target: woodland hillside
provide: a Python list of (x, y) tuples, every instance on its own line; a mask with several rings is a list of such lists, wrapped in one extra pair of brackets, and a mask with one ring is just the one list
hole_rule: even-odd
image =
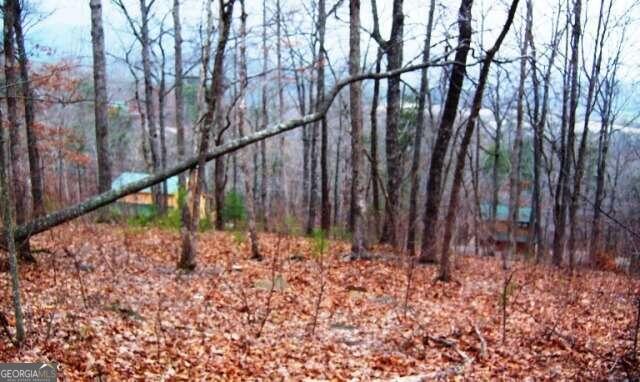
[(640, 2), (633, 0), (510, 0), (499, 2), (470, 0), (115, 0), (0, 0), (2, 35), (0, 59), (0, 286), (0, 376), (6, 363), (44, 362), (65, 380), (401, 379), (632, 380), (640, 378), (637, 357), (640, 305), (637, 275), (640, 268), (640, 107), (637, 57)]

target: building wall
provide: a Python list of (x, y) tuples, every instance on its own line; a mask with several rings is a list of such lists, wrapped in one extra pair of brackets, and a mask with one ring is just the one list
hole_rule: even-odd
[[(117, 200), (122, 203), (138, 205), (153, 205), (153, 197), (151, 193), (145, 192), (138, 192), (140, 193), (131, 194)], [(167, 205), (171, 208), (178, 208), (178, 201), (176, 195), (168, 195)], [(200, 205), (200, 215), (204, 217), (205, 211), (205, 198), (201, 196)]]

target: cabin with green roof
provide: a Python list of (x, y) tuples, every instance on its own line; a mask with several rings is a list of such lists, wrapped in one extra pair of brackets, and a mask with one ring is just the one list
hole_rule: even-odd
[[(488, 234), (484, 239), (485, 243), (494, 245), (499, 249), (506, 249), (509, 244), (509, 227), (510, 221), (509, 210), (509, 206), (502, 204), (498, 204), (494, 210), (492, 203), (482, 203), (480, 206), (481, 217), (488, 227)], [(530, 221), (532, 210), (530, 207), (521, 207), (518, 208), (517, 225), (518, 225), (515, 237), (518, 251), (523, 252), (527, 251), (529, 246), (529, 233)]]
[[(149, 213), (153, 212), (153, 197), (151, 188), (146, 188), (136, 193), (125, 196), (118, 200), (118, 204), (131, 212), (140, 213)], [(111, 189), (119, 189), (131, 183), (141, 180), (150, 175), (142, 172), (123, 172), (112, 181)], [(179, 186), (178, 177), (176, 176), (167, 179), (167, 204), (169, 207), (178, 208), (178, 194)]]

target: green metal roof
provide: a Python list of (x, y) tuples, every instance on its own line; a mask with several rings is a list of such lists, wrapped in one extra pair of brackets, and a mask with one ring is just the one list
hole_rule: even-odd
[[(140, 172), (122, 172), (117, 178), (112, 181), (111, 189), (118, 189), (123, 187), (129, 184), (143, 179), (149, 176), (149, 174)], [(178, 192), (178, 178), (179, 177), (175, 176), (167, 179), (167, 190), (168, 194), (174, 194)], [(139, 192), (149, 193), (151, 192), (151, 188), (147, 188)]]
[[(496, 211), (496, 220), (501, 221), (505, 221), (509, 220), (509, 207), (504, 204), (498, 204)], [(517, 219), (519, 223), (529, 223), (532, 209), (529, 207), (520, 207), (518, 211), (518, 219)], [(492, 215), (492, 203), (482, 203), (480, 206), (481, 214), (482, 218), (486, 220), (490, 219)]]

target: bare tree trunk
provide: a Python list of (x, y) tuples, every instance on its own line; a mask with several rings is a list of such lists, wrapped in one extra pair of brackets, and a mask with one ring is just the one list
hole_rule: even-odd
[[(164, 30), (161, 30), (158, 40), (158, 46), (161, 52), (160, 63), (160, 80), (158, 90), (158, 112), (160, 143), (160, 167), (163, 171), (166, 170), (167, 164), (166, 130), (165, 116), (166, 98), (166, 77), (165, 73), (166, 57), (162, 43), (162, 39), (164, 34)], [(161, 198), (159, 202), (160, 212), (162, 214), (166, 213), (168, 206), (168, 191), (167, 180), (161, 184), (161, 190), (160, 194)]]
[[(317, 152), (318, 128), (317, 123), (313, 123), (307, 130), (309, 142), (309, 177), (308, 206), (304, 206), (307, 208), (307, 218), (305, 227), (305, 231), (307, 234), (311, 234), (315, 228), (316, 220), (316, 209), (318, 197), (317, 184)], [(311, 110), (317, 110), (318, 104), (315, 102), (313, 89), (314, 83), (312, 70), (311, 75), (312, 80), (309, 87), (309, 106)], [(317, 53), (314, 45), (312, 47), (313, 55), (312, 62), (317, 62)]]
[[(389, 77), (387, 92), (387, 102), (385, 150), (386, 154), (387, 178), (387, 201), (385, 205), (385, 219), (381, 238), (381, 242), (390, 244), (394, 246), (398, 246), (395, 217), (400, 206), (400, 191), (402, 176), (401, 155), (399, 143), (400, 125), (401, 97), (400, 87), (401, 77)], [(403, 58), (403, 31), (404, 27), (403, 0), (393, 0), (393, 17), (390, 38), (385, 47), (387, 58), (387, 70), (390, 71), (401, 67)]]
[(438, 278), (443, 281), (449, 281), (451, 276), (450, 263), (450, 246), (456, 221), (456, 216), (459, 211), (459, 196), (460, 190), (463, 184), (464, 170), (468, 148), (471, 142), (484, 95), (484, 91), (492, 62), (509, 30), (512, 24), (517, 8), (519, 0), (513, 0), (507, 18), (499, 36), (491, 49), (487, 51), (483, 60), (477, 86), (461, 143), (457, 158), (448, 211), (446, 219), (442, 253), (441, 257), (439, 274)]
[(310, 166), (309, 162), (310, 156), (310, 134), (309, 127), (305, 126), (302, 131), (303, 137), (303, 161), (302, 198), (302, 206), (305, 213), (306, 213), (309, 205), (310, 197), (309, 193), (310, 187)]
[[(429, 92), (429, 85), (427, 69), (422, 69), (420, 87), (418, 99), (417, 122), (416, 120), (415, 136), (413, 148), (413, 157), (411, 169), (411, 184), (408, 225), (407, 242), (407, 250), (410, 256), (415, 256), (416, 227), (418, 212), (418, 204), (417, 202), (420, 182), (419, 171), (421, 158), (422, 138), (425, 127), (425, 108), (427, 96), (427, 92)], [(431, 37), (433, 26), (433, 22), (435, 7), (435, 0), (430, 0), (430, 4), (427, 27), (423, 51), (423, 62), (429, 61), (430, 57)]]
[(206, 155), (208, 150), (211, 126), (223, 94), (223, 67), (224, 53), (228, 39), (233, 11), (234, 0), (219, 0), (220, 14), (220, 29), (217, 47), (215, 54), (210, 91), (210, 96), (205, 121), (201, 126), (197, 166), (189, 172), (189, 189), (188, 208), (182, 235), (182, 253), (177, 267), (186, 270), (193, 270), (196, 266), (195, 258), (197, 251), (195, 237), (199, 219), (200, 200), (205, 172)]
[[(20, 294), (19, 273), (15, 243), (14, 206), (11, 187), (12, 176), (11, 171), (7, 171), (9, 161), (6, 148), (7, 144), (5, 129), (2, 125), (3, 120), (1, 110), (0, 112), (0, 204), (2, 208), (3, 225), (5, 230), (5, 237), (11, 277), (12, 297), (16, 326), (16, 341), (19, 345), (23, 342), (26, 336), (24, 326), (24, 320)], [(4, 32), (5, 36), (11, 33), (11, 18), (13, 15), (11, 11), (4, 11)], [(5, 10), (10, 9), (12, 0), (6, 0), (4, 4)]]
[[(560, 155), (561, 159), (560, 170), (556, 192), (555, 225), (552, 260), (555, 266), (561, 266), (564, 254), (567, 207), (570, 197), (570, 189), (569, 185), (571, 166), (574, 156), (575, 128), (576, 110), (578, 99), (578, 60), (581, 30), (580, 9), (580, 0), (576, 0), (574, 8), (574, 19), (571, 40), (571, 56), (567, 71), (569, 75), (564, 85), (562, 123), (562, 139), (564, 139), (564, 133), (566, 129), (566, 143), (561, 142)], [(569, 23), (569, 9), (567, 17)]]
[[(528, 42), (526, 37), (529, 33), (530, 23), (527, 21), (525, 26), (527, 30), (522, 38), (520, 54), (520, 68), (516, 108), (516, 128), (510, 160), (511, 168), (509, 190), (509, 252), (502, 252), (502, 265), (503, 269), (507, 269), (509, 258), (513, 258), (517, 250), (517, 232), (519, 215), (521, 187), (520, 180), (520, 167), (523, 137), (524, 109), (525, 86), (527, 65), (526, 64), (528, 48)], [(531, 8), (527, 6), (527, 20), (531, 17)]]
[[(374, 233), (377, 238), (380, 227), (380, 212), (381, 208), (379, 187), (378, 182), (379, 177), (378, 162), (378, 128), (377, 119), (380, 85), (380, 81), (375, 79), (374, 83), (370, 119), (371, 130), (370, 135), (371, 176), (372, 182), (372, 195), (374, 226)], [(383, 56), (383, 52), (382, 48), (378, 48), (375, 71), (380, 74), (381, 68), (381, 61)], [(353, 212), (350, 212), (350, 229), (353, 233)], [(351, 203), (351, 211), (355, 211), (355, 202)], [(352, 201), (354, 199), (352, 194)]]
[[(326, 233), (330, 230), (331, 220), (330, 191), (329, 186), (328, 163), (328, 130), (326, 117), (321, 122), (320, 168), (321, 188), (321, 229)], [(319, 45), (318, 62), (317, 97), (316, 102), (321, 105), (324, 102), (325, 82), (325, 39), (326, 19), (325, 0), (318, 0), (318, 39)]]
[[(574, 177), (573, 192), (572, 191), (569, 207), (569, 236), (567, 246), (569, 253), (570, 265), (570, 269), (573, 270), (575, 266), (575, 253), (576, 239), (578, 203), (581, 192), (582, 180), (584, 169), (584, 165), (586, 157), (589, 120), (593, 110), (593, 101), (599, 81), (605, 38), (608, 32), (609, 11), (605, 15), (604, 8), (605, 0), (601, 0), (598, 20), (598, 24), (595, 39), (595, 44), (591, 72), (588, 78), (588, 87), (585, 112), (583, 129), (579, 146)], [(580, 13), (581, 0), (576, 0), (576, 12)]]
[(340, 104), (339, 108), (338, 121), (338, 134), (336, 151), (335, 162), (334, 174), (333, 193), (333, 225), (337, 226), (340, 224), (339, 217), (339, 208), (340, 204), (339, 199), (340, 177), (340, 166), (342, 145), (343, 135), (343, 121), (344, 117), (343, 110), (343, 101), (341, 98), (339, 102)]
[[(17, 68), (15, 58), (15, 41), (14, 37), (15, 7), (13, 2), (18, 0), (5, 0), (4, 17), (5, 28), (4, 33), (5, 72), (6, 88), (7, 119), (9, 126), (9, 140), (10, 144), (9, 151), (11, 165), (12, 177), (13, 195), (9, 196), (15, 201), (15, 216), (16, 222), (19, 226), (27, 221), (27, 199), (24, 169), (22, 165), (20, 136), (19, 132), (17, 90), (18, 84)], [(25, 240), (17, 243), (18, 256), (22, 260), (28, 262), (35, 262), (35, 259), (31, 253), (29, 240)]]
[[(268, 56), (267, 37), (267, 28), (268, 22), (266, 9), (267, 7), (266, 0), (262, 3), (263, 9), (262, 43), (263, 61), (263, 73), (261, 95), (262, 95), (261, 104), (261, 113), (262, 129), (266, 129), (269, 123), (268, 108), (267, 99), (268, 101), (267, 86)], [(260, 167), (261, 171), (260, 182), (260, 220), (263, 225), (263, 229), (267, 229), (268, 204), (267, 203), (267, 175), (266, 154), (267, 156), (266, 142), (260, 142)]]
[(318, 124), (313, 124), (311, 127), (310, 158), (310, 179), (309, 202), (308, 213), (306, 227), (306, 233), (311, 234), (315, 228), (316, 220), (316, 210), (318, 195), (317, 175), (318, 159), (317, 151), (318, 131)]
[[(175, 81), (174, 91), (175, 99), (175, 117), (177, 141), (177, 157), (178, 162), (184, 161), (185, 155), (185, 142), (184, 119), (183, 79), (182, 50), (182, 41), (180, 11), (180, 0), (173, 0), (173, 5), (172, 12), (174, 27), (174, 59)], [(180, 187), (186, 187), (185, 174), (179, 175), (179, 183)]]
[[(283, 78), (282, 55), (282, 17), (281, 0), (276, 0), (276, 55), (278, 98), (278, 121), (283, 121), (284, 117), (284, 87), (282, 79)], [(286, 158), (285, 143), (285, 135), (281, 135), (279, 145), (282, 149), (279, 154), (277, 180), (276, 199), (282, 208), (282, 212), (287, 214), (287, 180), (285, 168)]]
[[(504, 119), (501, 107), (502, 102), (501, 93), (501, 71), (498, 71), (496, 76), (495, 91), (491, 100), (494, 118), (496, 122), (494, 141), (493, 156), (491, 183), (491, 212), (490, 212), (492, 224), (496, 224), (495, 223), (499, 201), (500, 177), (499, 171), (500, 165), (502, 160), (501, 156), (502, 152), (502, 127)], [(495, 232), (495, 225), (490, 229)]]
[[(214, 160), (214, 194), (216, 215), (215, 222), (215, 228), (218, 230), (223, 230), (225, 222), (223, 214), (225, 191), (227, 181), (226, 172), (226, 162), (225, 157), (219, 157)], [(215, 145), (219, 146), (223, 144), (224, 140), (222, 135), (225, 129), (224, 124), (225, 124), (222, 109), (222, 99), (218, 103), (218, 110), (216, 113), (216, 124), (218, 131), (215, 141)]]
[(43, 180), (43, 176), (40, 163), (40, 157), (38, 145), (38, 140), (34, 128), (35, 120), (34, 99), (29, 76), (29, 62), (25, 46), (23, 27), (23, 16), (20, 1), (13, 0), (15, 10), (14, 25), (21, 81), (24, 106), (24, 115), (25, 119), (30, 178), (31, 186), (31, 192), (33, 207), (33, 216), (40, 216), (45, 213), (44, 206), (43, 195), (44, 191)]
[[(352, 259), (359, 258), (365, 255), (364, 220), (365, 205), (364, 190), (364, 186), (362, 168), (363, 135), (362, 128), (362, 92), (360, 83), (352, 83), (350, 86), (350, 101), (351, 135), (352, 140), (351, 144), (352, 180), (352, 196), (355, 200), (355, 207), (353, 215), (354, 225), (353, 229), (351, 255)], [(350, 12), (349, 39), (349, 72), (350, 76), (356, 76), (360, 71), (360, 0), (350, 0), (349, 7)]]
[[(554, 24), (551, 41), (551, 50), (549, 61), (543, 77), (543, 91), (542, 102), (539, 98), (540, 84), (538, 77), (538, 72), (537, 57), (532, 28), (533, 18), (531, 17), (526, 21), (529, 23), (528, 36), (529, 43), (532, 53), (532, 76), (534, 91), (534, 114), (533, 118), (534, 138), (534, 156), (532, 204), (532, 213), (530, 219), (530, 246), (535, 249), (535, 255), (536, 263), (542, 262), (544, 255), (544, 243), (542, 231), (541, 204), (542, 193), (541, 184), (541, 176), (540, 172), (542, 160), (544, 132), (544, 128), (546, 123), (549, 103), (549, 94), (551, 82), (551, 71), (553, 67), (558, 50), (558, 45), (560, 41), (559, 24), (560, 9), (557, 18)], [(527, 8), (534, 6), (531, 0), (527, 0)]]
[(602, 224), (601, 219), (604, 200), (605, 188), (605, 182), (607, 162), (610, 140), (614, 123), (614, 116), (612, 110), (615, 95), (616, 79), (618, 63), (616, 58), (614, 63), (614, 67), (609, 77), (603, 81), (601, 93), (602, 104), (600, 108), (601, 126), (599, 136), (597, 165), (596, 184), (593, 207), (593, 216), (591, 224), (591, 234), (589, 252), (589, 261), (593, 265), (603, 247), (601, 242), (602, 238)]
[(466, 65), (467, 55), (470, 48), (470, 41), (472, 32), (471, 25), (471, 10), (474, 0), (462, 0), (459, 11), (458, 24), (459, 30), (458, 45), (449, 82), (449, 87), (436, 140), (433, 149), (430, 162), (429, 175), (427, 184), (425, 209), (424, 214), (424, 224), (421, 253), (419, 259), (420, 263), (436, 262), (438, 222), (440, 204), (444, 162), (452, 132), (454, 122), (457, 115), (457, 109), (466, 71)]
[[(247, 221), (251, 246), (251, 258), (261, 261), (262, 257), (259, 248), (259, 244), (256, 226), (256, 218), (251, 180), (251, 173), (249, 169), (249, 164), (254, 150), (250, 145), (244, 152), (240, 151), (240, 167), (243, 174), (245, 203), (247, 214)], [(241, 8), (241, 18), (239, 50), (239, 75), (240, 89), (238, 111), (238, 131), (240, 138), (244, 137), (244, 129), (246, 106), (245, 94), (247, 85), (246, 41), (246, 21), (247, 17), (244, 0), (240, 0)]]
[[(140, 36), (140, 40), (142, 51), (142, 59), (144, 83), (145, 105), (150, 146), (151, 160), (154, 174), (160, 171), (161, 165), (158, 130), (157, 131), (155, 111), (153, 105), (153, 90), (151, 60), (151, 41), (149, 35), (150, 7), (155, 3), (152, 1), (147, 5), (146, 0), (139, 0), (141, 17)], [(161, 209), (161, 187), (157, 186), (152, 188), (156, 206)]]
[(134, 80), (134, 99), (136, 107), (140, 115), (140, 151), (142, 155), (145, 166), (148, 170), (152, 170), (151, 160), (150, 162), (148, 146), (149, 141), (147, 133), (146, 122), (146, 116), (141, 100), (139, 89), (140, 81), (135, 67), (130, 58), (131, 50), (130, 50), (125, 53), (125, 59), (129, 72)]

